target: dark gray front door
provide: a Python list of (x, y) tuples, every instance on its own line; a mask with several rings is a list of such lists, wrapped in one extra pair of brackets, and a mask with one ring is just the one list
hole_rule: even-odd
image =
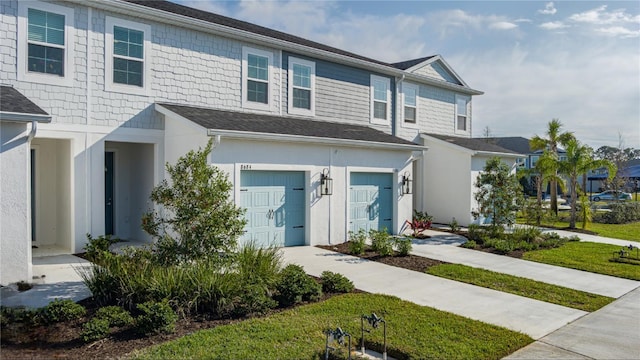
[(114, 152), (108, 150), (105, 154), (105, 235), (114, 235), (114, 163)]

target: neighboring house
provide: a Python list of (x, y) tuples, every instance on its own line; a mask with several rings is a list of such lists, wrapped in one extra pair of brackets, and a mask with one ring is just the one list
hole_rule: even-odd
[(422, 135), (425, 145), (430, 149), (426, 152), (424, 167), (420, 173), (423, 177), (424, 193), (422, 207), (434, 216), (434, 222), (449, 224), (455, 218), (459, 224), (467, 225), (472, 222), (477, 223), (483, 219), (472, 219), (470, 211), (479, 209), (474, 197), (477, 190), (475, 183), (477, 177), (484, 168), (486, 161), (493, 157), (500, 157), (511, 169), (514, 174), (517, 166), (517, 160), (523, 157), (523, 155), (488, 142), (483, 139), (458, 137), (428, 133)]
[[(621, 168), (616, 170), (616, 176), (625, 180), (621, 187), (621, 190), (632, 192), (636, 192), (640, 191), (640, 159), (633, 159), (624, 163)], [(606, 168), (598, 168), (600, 169), (593, 170), (588, 173), (587, 191), (591, 193), (595, 193), (603, 191), (607, 189), (608, 169)]]
[[(153, 187), (166, 177), (164, 165), (214, 138), (215, 146), (209, 161), (229, 174), (236, 204), (247, 208), (248, 230), (242, 239), (283, 246), (337, 243), (345, 241), (350, 230), (387, 228), (391, 232), (398, 233), (415, 208), (437, 213), (441, 199), (431, 194), (459, 192), (471, 199), (470, 172), (480, 168), (484, 152), (470, 151), (458, 157), (459, 148), (451, 148), (451, 158), (462, 163), (449, 163), (449, 169), (462, 167), (466, 186), (446, 181), (453, 172), (429, 169), (437, 164), (427, 147), (443, 147), (433, 153), (444, 154), (447, 150), (433, 134), (470, 138), (472, 125), (472, 96), (483, 92), (470, 88), (439, 55), (393, 64), (389, 64), (252, 24), (164, 1), (76, 0), (72, 1), (0, 1), (2, 51), (0, 57), (2, 92), (0, 115), (0, 192), (1, 284), (30, 279), (32, 255), (82, 252), (88, 234), (95, 236), (110, 234), (126, 240), (152, 241), (140, 228), (141, 214), (154, 207), (148, 198)], [(465, 202), (457, 220), (462, 224), (469, 222), (472, 204)]]

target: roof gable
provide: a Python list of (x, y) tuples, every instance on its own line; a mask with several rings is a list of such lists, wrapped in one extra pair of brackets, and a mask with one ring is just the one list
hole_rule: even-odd
[(435, 56), (430, 56), (392, 64), (391, 65), (402, 70), (418, 75), (426, 76), (437, 80), (444, 81), (454, 84), (469, 87), (462, 79), (449, 65), (442, 57), (441, 55), (433, 55)]
[(480, 152), (501, 154), (513, 156), (521, 155), (520, 153), (507, 149), (486, 141), (484, 139), (459, 137), (428, 133), (423, 134), (427, 136), (474, 152)]

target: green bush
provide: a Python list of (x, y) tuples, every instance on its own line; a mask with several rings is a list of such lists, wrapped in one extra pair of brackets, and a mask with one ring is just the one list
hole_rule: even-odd
[(107, 306), (99, 309), (98, 310), (95, 315), (95, 318), (107, 320), (109, 325), (110, 326), (121, 327), (133, 324), (134, 319), (129, 312), (122, 308), (118, 306)]
[(137, 308), (140, 312), (135, 321), (138, 332), (145, 335), (157, 333), (172, 333), (175, 329), (175, 324), (178, 318), (175, 312), (169, 305), (168, 301), (165, 300), (161, 302), (147, 302), (137, 305)]
[(400, 256), (408, 256), (412, 250), (412, 242), (411, 238), (405, 237), (399, 237), (394, 240), (395, 246), (397, 251)]
[(349, 238), (348, 245), (350, 254), (355, 255), (360, 255), (364, 254), (366, 243), (367, 236), (364, 229), (359, 229), (357, 233), (352, 232), (354, 231), (349, 231), (348, 236), (349, 234)]
[(243, 290), (238, 297), (237, 297), (233, 307), (232, 314), (237, 317), (257, 315), (261, 315), (276, 307), (279, 303), (270, 297), (267, 290), (262, 286), (254, 284), (243, 287)]
[(520, 227), (515, 227), (510, 237), (517, 241), (522, 241), (530, 243), (536, 243), (542, 241), (542, 232), (539, 228), (535, 227), (525, 226)]
[(485, 228), (477, 224), (470, 224), (468, 227), (468, 236), (467, 234), (468, 239), (474, 241), (479, 244), (483, 244), (489, 238), (485, 230)]
[(3, 327), (10, 324), (15, 323), (23, 323), (29, 325), (38, 325), (41, 319), (40, 312), (38, 309), (31, 309), (23, 307), (19, 307), (15, 308), (11, 307), (0, 306), (0, 325)]
[(116, 243), (120, 242), (120, 240), (116, 238), (112, 238), (111, 235), (102, 235), (96, 238), (92, 238), (91, 234), (86, 234), (88, 242), (84, 247), (85, 255), (87, 259), (93, 262), (99, 261), (99, 259), (103, 256), (105, 252), (109, 252), (110, 246)]
[(449, 224), (450, 229), (452, 232), (456, 232), (460, 231), (461, 227), (455, 218), (455, 216)]
[(462, 244), (461, 246), (464, 248), (470, 249), (474, 249), (477, 245), (477, 243), (473, 240), (468, 240), (468, 241)]
[(281, 306), (290, 306), (305, 301), (317, 301), (320, 297), (322, 293), (321, 285), (307, 275), (302, 267), (298, 265), (290, 264), (283, 269), (279, 283), (277, 285), (278, 294), (277, 299)]
[(325, 271), (321, 273), (322, 289), (323, 291), (329, 293), (348, 293), (354, 290), (354, 285), (351, 280), (350, 280), (341, 274), (328, 271)]
[(392, 239), (385, 227), (384, 229), (379, 231), (372, 229), (369, 232), (369, 237), (371, 238), (372, 246), (372, 250), (376, 252), (382, 256), (388, 256), (393, 255), (393, 244)]
[(85, 342), (90, 342), (98, 340), (106, 337), (109, 333), (110, 327), (109, 320), (102, 318), (98, 318), (96, 317), (87, 322), (82, 326), (82, 330), (80, 335), (81, 339)]
[(56, 299), (40, 310), (43, 321), (50, 324), (60, 322), (75, 320), (83, 317), (86, 313), (86, 309), (82, 306), (69, 299)]
[(599, 213), (596, 215), (594, 220), (597, 222), (611, 224), (622, 224), (631, 222), (640, 221), (640, 202), (620, 202), (618, 203), (612, 203), (610, 206), (610, 212)]

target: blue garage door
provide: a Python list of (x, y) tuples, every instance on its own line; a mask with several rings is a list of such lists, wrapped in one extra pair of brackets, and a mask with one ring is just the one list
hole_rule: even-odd
[(304, 187), (305, 177), (303, 172), (273, 171), (241, 171), (240, 205), (247, 209), (245, 216), (247, 220), (246, 231), (241, 240), (245, 242), (250, 240), (254, 241), (257, 245), (265, 247), (271, 245), (280, 246), (296, 246), (305, 244), (305, 192)]
[(362, 228), (368, 231), (371, 229), (381, 230), (386, 227), (389, 232), (393, 232), (393, 179), (392, 174), (376, 173), (350, 173), (350, 230), (355, 232)]

